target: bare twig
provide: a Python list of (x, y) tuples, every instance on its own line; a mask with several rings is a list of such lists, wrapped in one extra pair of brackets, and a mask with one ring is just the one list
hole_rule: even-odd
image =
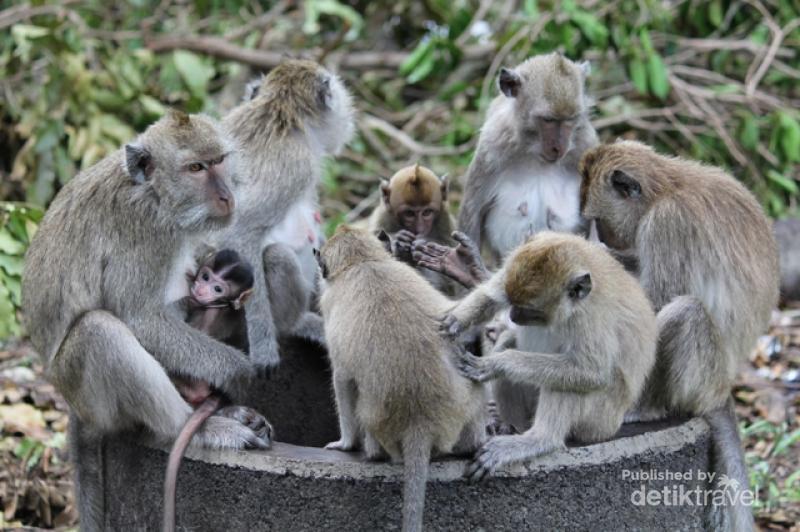
[(462, 154), (470, 150), (475, 144), (471, 141), (454, 147), (424, 145), (417, 142), (401, 130), (389, 123), (372, 115), (363, 114), (359, 121), (359, 125), (362, 129), (366, 128), (380, 131), (394, 140), (409, 151), (417, 155), (428, 156), (449, 156)]
[(281, 0), (266, 12), (245, 24), (237, 28), (231, 30), (224, 35), (224, 39), (230, 41), (238, 40), (257, 28), (264, 28), (268, 26), (290, 6), (293, 2), (290, 0)]
[(76, 0), (66, 0), (57, 5), (46, 5), (34, 7), (27, 3), (0, 11), (0, 29), (2, 29), (37, 16), (46, 15), (53, 15), (64, 18), (68, 12), (67, 6), (76, 3)]

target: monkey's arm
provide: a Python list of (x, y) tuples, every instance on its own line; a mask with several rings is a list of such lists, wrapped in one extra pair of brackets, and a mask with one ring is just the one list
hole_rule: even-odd
[(454, 339), (472, 326), (482, 324), (492, 319), (495, 314), (509, 305), (505, 291), (505, 270), (501, 269), (488, 280), (476, 288), (450, 310), (447, 315), (443, 317), (440, 328), (443, 335), (449, 338)]
[(254, 277), (253, 294), (245, 303), (245, 313), (247, 325), (249, 352), (259, 372), (278, 365), (280, 358), (276, 331), (276, 327), (272, 313), (268, 287), (264, 270), (265, 266), (261, 250), (257, 249), (249, 252), (246, 256), (247, 260), (254, 265)]
[(467, 235), (479, 250), (481, 245), (481, 232), (483, 220), (490, 204), (489, 197), (489, 185), (495, 181), (485, 161), (484, 151), (479, 143), (477, 152), (469, 167), (465, 181), (464, 191), (458, 217), (458, 229)]
[[(230, 392), (237, 390), (241, 380), (249, 378), (253, 373), (253, 366), (246, 356), (240, 351), (224, 344), (185, 323), (182, 317), (174, 312), (174, 308), (167, 307), (159, 311), (142, 312), (143, 316), (131, 319), (128, 324), (143, 347), (154, 356), (169, 374), (183, 375), (208, 382), (215, 388)], [(166, 345), (171, 346), (169, 350), (163, 349)]]
[(459, 369), (464, 376), (478, 382), (482, 382), (501, 377), (513, 382), (545, 388), (562, 392), (585, 393), (601, 389), (610, 383), (610, 374), (597, 367), (580, 364), (573, 356), (562, 354), (538, 353), (509, 349), (485, 358), (479, 358), (465, 351), (460, 352)]

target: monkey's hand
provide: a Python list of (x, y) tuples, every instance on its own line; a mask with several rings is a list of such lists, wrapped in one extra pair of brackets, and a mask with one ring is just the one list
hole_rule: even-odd
[(420, 239), (413, 242), (413, 248), (412, 257), (415, 263), (423, 267), (450, 277), (466, 287), (471, 288), (483, 281), (489, 277), (476, 246), (472, 240), (463, 233), (455, 231), (451, 236), (459, 243), (455, 248)]
[(350, 441), (343, 439), (341, 439), (333, 442), (331, 442), (325, 445), (325, 449), (330, 450), (337, 450), (346, 452), (358, 450), (359, 446), (357, 441)]
[(464, 330), (465, 328), (463, 324), (459, 321), (453, 313), (448, 313), (440, 320), (439, 327), (439, 331), (442, 336), (448, 340), (455, 341)]
[(252, 408), (244, 406), (228, 406), (217, 411), (216, 415), (223, 416), (235, 420), (252, 431), (264, 446), (256, 445), (260, 448), (269, 448), (274, 438), (274, 429), (265, 417)]
[(411, 262), (413, 244), (416, 238), (415, 234), (405, 229), (403, 229), (395, 233), (393, 241), (393, 255), (399, 260), (407, 262)]
[(493, 367), (489, 359), (477, 357), (466, 350), (463, 346), (459, 346), (457, 354), (456, 366), (461, 375), (475, 382), (481, 383), (496, 378), (497, 374)]

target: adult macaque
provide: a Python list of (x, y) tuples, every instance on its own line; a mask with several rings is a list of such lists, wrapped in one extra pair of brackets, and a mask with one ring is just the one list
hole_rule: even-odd
[[(640, 281), (658, 313), (659, 339), (656, 367), (632, 419), (648, 419), (670, 414), (704, 415), (714, 431), (714, 470), (748, 486), (748, 480), (730, 393), (740, 363), (745, 361), (759, 334), (765, 329), (778, 299), (779, 269), (775, 239), (760, 205), (748, 190), (722, 170), (677, 158), (661, 156), (645, 144), (625, 140), (588, 151), (580, 164), (583, 177), (581, 200), (583, 216), (595, 221), (600, 239), (614, 251), (637, 258)], [(715, 507), (709, 527), (713, 529), (753, 530), (752, 514), (738, 496), (734, 507)]]
[[(239, 214), (235, 222), (219, 239), (238, 250), (256, 269), (254, 296), (246, 302), (246, 312), (250, 355), (260, 370), (275, 366), (279, 361), (277, 330), (270, 302), (267, 279), (260, 272), (271, 269), (264, 261), (263, 250), (278, 240), (272, 232), (283, 223), (298, 204), (316, 205), (316, 187), (321, 178), (323, 156), (338, 153), (354, 132), (353, 111), (350, 97), (340, 79), (312, 61), (289, 60), (274, 68), (249, 94), (249, 98), (226, 115), (222, 123), (242, 148), (242, 177), (239, 184)], [(322, 331), (316, 331), (316, 337), (324, 337)]]
[(351, 450), (363, 446), (368, 458), (375, 459), (389, 454), (393, 461), (404, 461), (405, 479), (403, 506), (403, 531), (422, 531), (424, 499), (431, 452), (473, 452), (484, 439), (484, 395), (482, 387), (459, 375), (452, 358), (459, 348), (439, 337), (437, 317), (451, 306), (451, 302), (427, 282), (410, 266), (392, 259), (381, 241), (366, 231), (342, 227), (323, 247), (320, 254), (320, 264), (326, 280), (321, 303), (326, 328), (341, 435), (341, 439), (328, 445), (328, 449)]
[[(453, 242), (451, 235), (454, 224), (447, 201), (448, 189), (448, 181), (446, 176), (440, 179), (428, 168), (416, 164), (401, 169), (387, 181), (382, 181), (380, 185), (382, 200), (369, 219), (369, 230), (376, 235), (383, 231), (390, 235), (395, 257), (405, 262), (412, 263), (411, 251), (413, 242), (418, 239), (450, 246)], [(418, 270), (440, 291), (452, 295), (455, 289), (451, 278), (423, 267)]]
[(509, 256), (501, 269), (457, 304), (442, 320), (442, 330), (446, 337), (454, 339), (470, 327), (487, 321), (500, 310), (510, 307), (510, 318), (518, 327), (516, 337), (518, 348), (508, 348), (481, 358), (463, 352), (459, 368), (462, 374), (478, 382), (500, 379), (495, 383), (496, 398), (502, 419), (525, 433), (519, 435), (494, 437), (487, 442), (477, 454), (467, 473), (472, 480), (478, 480), (505, 464), (533, 458), (563, 448), (568, 437), (584, 442), (595, 442), (611, 438), (621, 426), (625, 412), (635, 404), (654, 362), (657, 332), (654, 313), (638, 282), (601, 247), (575, 235), (541, 232)]
[(500, 93), (491, 104), (481, 131), (475, 156), (467, 172), (464, 194), (457, 225), (480, 249), (486, 249), (497, 262), (535, 233), (547, 229), (580, 233), (586, 229), (578, 211), (580, 180), (578, 165), (581, 153), (597, 143), (596, 133), (588, 120), (592, 103), (584, 88), (589, 69), (588, 63), (577, 64), (557, 53), (531, 57), (514, 69), (501, 68), (498, 80)]
[[(143, 429), (159, 443), (173, 442), (193, 411), (171, 382), (169, 375), (182, 375), (204, 382), (234, 398), (253, 373), (253, 365), (243, 353), (189, 326), (174, 302), (189, 294), (184, 272), (193, 266), (195, 251), (201, 241), (230, 223), (236, 202), (230, 186), (237, 172), (234, 144), (215, 122), (205, 117), (170, 112), (129, 144), (73, 178), (54, 199), (28, 249), (23, 284), (23, 312), (32, 343), (44, 361), (47, 376), (71, 407), (70, 436), (76, 467), (82, 526), (90, 530), (102, 528), (102, 492), (100, 455), (92, 451), (98, 436), (134, 428)], [(270, 444), (267, 435), (256, 432), (266, 421), (253, 411), (251, 427), (231, 417), (211, 416), (196, 434), (195, 443), (211, 447), (264, 447)]]

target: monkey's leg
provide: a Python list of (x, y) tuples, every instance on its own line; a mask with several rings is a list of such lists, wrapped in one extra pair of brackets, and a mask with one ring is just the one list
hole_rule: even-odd
[(340, 435), (340, 439), (325, 446), (326, 449), (330, 449), (346, 451), (351, 451), (357, 449), (359, 444), (360, 427), (356, 415), (357, 389), (354, 380), (338, 374), (335, 370), (333, 380), (336, 403), (339, 415)]
[(324, 346), (326, 345), (324, 326), (324, 321), (322, 317), (312, 312), (305, 312), (300, 319), (295, 327), (292, 331), (292, 335), (309, 340)]
[(278, 365), (280, 361), (279, 345), (277, 336), (278, 330), (271, 307), (271, 297), (267, 280), (263, 252), (259, 249), (250, 252), (245, 255), (246, 259), (254, 265), (255, 269), (253, 292), (253, 296), (249, 298), (245, 304), (245, 312), (247, 324), (249, 353), (258, 371), (262, 373)]
[(700, 414), (711, 411), (724, 405), (730, 393), (736, 369), (730, 366), (725, 354), (720, 347), (723, 341), (719, 331), (700, 300), (692, 296), (678, 296), (661, 309), (657, 316), (659, 335), (657, 353), (656, 371), (661, 371), (663, 388), (659, 388), (658, 382), (648, 382), (648, 402), (656, 406), (666, 405), (670, 411)]
[(463, 428), (458, 440), (452, 450), (452, 454), (459, 456), (464, 456), (471, 455), (480, 448), (486, 439), (486, 424), (484, 415), (479, 415), (467, 423)]
[(474, 460), (467, 468), (466, 475), (471, 481), (478, 481), (493, 473), (501, 466), (534, 458), (565, 448), (565, 442), (572, 424), (572, 414), (579, 409), (579, 398), (573, 394), (546, 391), (542, 394), (534, 423), (531, 429), (520, 435), (508, 436), (498, 436), (490, 439), (477, 453)]
[(367, 460), (372, 461), (383, 461), (389, 458), (388, 454), (373, 435), (369, 431), (365, 431), (364, 438), (364, 452)]
[(69, 417), (69, 445), (70, 459), (74, 465), (74, 473), (75, 491), (80, 517), (81, 530), (91, 532), (103, 530), (104, 498), (104, 492), (102, 436), (91, 432), (72, 411)]

